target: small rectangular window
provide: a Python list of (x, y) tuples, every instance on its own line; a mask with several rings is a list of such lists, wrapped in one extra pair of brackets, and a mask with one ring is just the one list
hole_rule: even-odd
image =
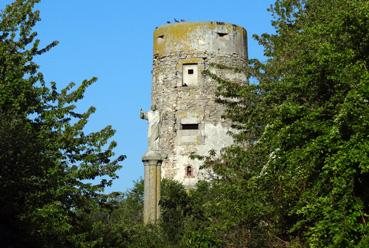
[(182, 86), (194, 86), (198, 85), (198, 65), (196, 64), (183, 64), (182, 79)]
[(186, 177), (193, 177), (193, 170), (191, 166), (187, 166), (186, 169)]
[(199, 124), (181, 124), (181, 129), (184, 130), (198, 130), (199, 128)]

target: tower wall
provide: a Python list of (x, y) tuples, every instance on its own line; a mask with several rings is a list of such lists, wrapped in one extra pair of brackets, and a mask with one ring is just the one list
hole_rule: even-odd
[(217, 69), (210, 64), (217, 64), (224, 65), (228, 67), (243, 68), (247, 59), (246, 30), (236, 25), (215, 22), (193, 23), (182, 22), (163, 26), (154, 31), (154, 48), (152, 94), (152, 110), (157, 111), (159, 115), (157, 149), (164, 159), (161, 168), (161, 178), (168, 178), (180, 181), (187, 187), (193, 187), (199, 179), (207, 179), (209, 171), (199, 170), (200, 162), (189, 158), (191, 154), (207, 155), (210, 150), (218, 151), (232, 143), (232, 139), (227, 133), (230, 129), (230, 123), (221, 117), (225, 107), (215, 102), (217, 82), (202, 74), (204, 70), (208, 69), (219, 76), (226, 79), (245, 81), (245, 75), (231, 70)]

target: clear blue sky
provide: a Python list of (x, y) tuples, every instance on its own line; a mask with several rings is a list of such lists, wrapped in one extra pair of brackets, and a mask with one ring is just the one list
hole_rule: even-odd
[[(36, 27), (43, 45), (57, 39), (61, 44), (38, 59), (42, 71), (47, 81), (56, 81), (60, 86), (64, 86), (71, 81), (78, 83), (87, 78), (98, 76), (98, 82), (91, 86), (79, 106), (80, 110), (86, 110), (88, 106), (94, 106), (98, 109), (91, 119), (86, 131), (99, 130), (110, 123), (117, 131), (114, 139), (119, 143), (115, 154), (126, 154), (128, 158), (123, 163), (124, 168), (119, 171), (119, 177), (108, 191), (125, 191), (133, 185), (133, 181), (143, 177), (143, 166), (141, 162), (141, 156), (145, 153), (147, 142), (146, 138), (147, 126), (145, 121), (139, 119), (139, 108), (149, 109), (150, 101), (152, 54), (152, 34), (156, 26), (162, 25), (174, 18), (189, 21), (216, 21), (229, 22), (245, 27), (248, 32), (249, 58), (263, 58), (263, 49), (252, 38), (252, 34), (260, 34), (264, 32), (272, 32), (270, 13), (266, 10), (273, 1), (269, 0), (194, 0), (178, 1), (161, 0), (157, 1), (145, 0), (126, 1), (120, 0), (65, 0), (61, 1), (43, 0), (37, 7), (41, 12), (42, 21)], [(11, 0), (0, 0), (0, 10), (5, 6)]]

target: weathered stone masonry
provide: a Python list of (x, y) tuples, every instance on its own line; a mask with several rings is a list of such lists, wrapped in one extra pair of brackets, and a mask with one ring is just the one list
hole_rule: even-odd
[[(147, 177), (154, 178), (167, 178), (174, 179), (182, 183), (187, 187), (192, 187), (201, 179), (208, 179), (209, 171), (199, 171), (200, 162), (189, 158), (191, 154), (207, 155), (210, 149), (217, 151), (232, 144), (232, 139), (227, 133), (230, 129), (230, 123), (222, 118), (224, 107), (215, 102), (217, 82), (202, 74), (204, 70), (208, 69), (222, 78), (234, 80), (245, 80), (245, 75), (229, 70), (221, 70), (211, 66), (212, 63), (239, 68), (244, 67), (247, 59), (246, 30), (236, 25), (215, 22), (193, 23), (184, 22), (162, 26), (154, 31), (154, 57), (153, 64), (152, 101), (151, 111), (142, 114), (142, 118), (149, 119), (149, 143), (148, 150), (143, 159), (145, 163), (145, 208), (146, 220), (156, 212), (155, 219), (159, 216), (158, 207), (150, 212), (146, 206), (150, 205), (149, 200), (157, 202), (160, 197), (160, 182), (155, 182), (159, 189), (148, 189), (153, 183), (146, 185)], [(159, 170), (152, 169), (153, 173), (146, 172), (149, 163), (147, 159), (151, 154), (158, 162), (151, 163), (159, 166)], [(150, 192), (158, 192), (153, 198)]]

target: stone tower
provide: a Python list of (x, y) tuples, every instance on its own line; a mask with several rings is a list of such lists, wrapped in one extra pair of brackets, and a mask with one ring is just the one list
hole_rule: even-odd
[(202, 73), (204, 70), (208, 70), (220, 77), (235, 81), (245, 81), (245, 74), (228, 69), (220, 69), (214, 64), (223, 65), (230, 68), (244, 68), (247, 58), (247, 36), (244, 28), (232, 24), (217, 22), (202, 22), (196, 23), (183, 22), (161, 26), (154, 31), (154, 48), (151, 110), (146, 113), (141, 112), (141, 118), (149, 120), (149, 139), (148, 150), (143, 158), (145, 169), (145, 203), (144, 218), (146, 223), (155, 221), (159, 216), (158, 202), (160, 197), (160, 178), (167, 178), (174, 179), (184, 184), (188, 188), (192, 187), (201, 179), (208, 179), (212, 172), (199, 169), (201, 162), (190, 158), (190, 154), (207, 155), (210, 150), (218, 151), (232, 143), (232, 139), (227, 133), (230, 129), (230, 123), (222, 118), (223, 106), (215, 102), (217, 82)]

